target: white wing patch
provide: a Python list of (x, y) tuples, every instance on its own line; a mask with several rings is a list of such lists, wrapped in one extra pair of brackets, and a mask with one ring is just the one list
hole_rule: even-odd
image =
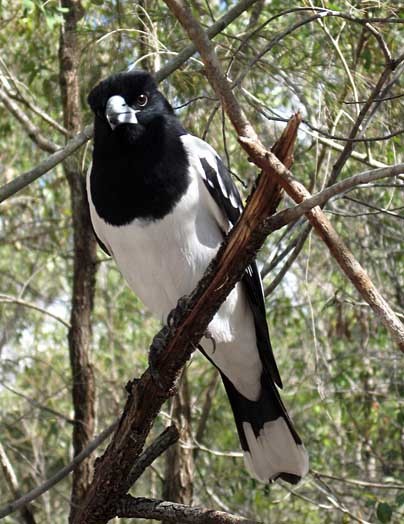
[[(220, 173), (219, 162), (221, 163), (221, 159), (214, 149), (211, 146), (201, 139), (192, 135), (189, 134), (181, 136), (181, 139), (189, 156), (196, 157), (201, 161), (203, 159), (207, 161), (210, 166), (214, 171), (218, 186), (223, 195), (235, 209), (242, 211), (241, 205), (240, 204), (233, 193), (227, 189), (222, 177)], [(212, 189), (216, 186), (209, 176), (208, 177), (201, 163), (201, 168), (200, 175)]]

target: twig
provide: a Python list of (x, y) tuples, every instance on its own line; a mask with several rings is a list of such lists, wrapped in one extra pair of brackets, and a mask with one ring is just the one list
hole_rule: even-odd
[(21, 397), (34, 407), (41, 410), (51, 414), (61, 419), (70, 424), (74, 424), (74, 420), (55, 410), (47, 406), (42, 404), (35, 399), (33, 399), (11, 387), (4, 382), (0, 380), (0, 384), (6, 389), (15, 395)]
[[(359, 517), (353, 513), (340, 502), (334, 494), (333, 494), (325, 483), (318, 478), (319, 482), (313, 482), (316, 488), (325, 495), (327, 499), (333, 506), (344, 514), (348, 515), (352, 519), (361, 524), (373, 524)], [(318, 483), (321, 482), (325, 487), (322, 486)]]
[[(70, 156), (93, 136), (93, 125), (89, 125), (84, 128), (82, 132), (73, 137), (64, 147), (43, 161), (34, 168), (27, 172), (20, 175), (10, 182), (0, 187), (0, 203), (24, 188)], [(211, 39), (220, 32), (257, 0), (242, 0), (237, 4), (208, 29), (207, 33)], [(161, 82), (182, 65), (196, 50), (195, 45), (191, 44), (159, 70), (155, 75), (157, 82)]]
[(187, 524), (260, 524), (259, 522), (250, 520), (245, 518), (220, 511), (212, 510), (200, 507), (192, 507), (185, 505), (161, 500), (142, 498), (136, 498), (129, 496), (125, 496), (120, 502), (115, 515), (121, 518), (137, 518), (161, 520), (167, 522)]
[(70, 327), (70, 324), (61, 317), (35, 304), (16, 297), (11, 296), (0, 293), (0, 303), (12, 303), (26, 307), (34, 310), (44, 314), (56, 320), (68, 328)]
[(92, 137), (93, 131), (93, 126), (89, 125), (84, 128), (82, 132), (78, 134), (71, 140), (67, 144), (64, 148), (60, 149), (41, 162), (34, 168), (18, 176), (8, 183), (0, 187), (0, 203), (16, 193), (49, 171), (67, 158)]
[(149, 466), (163, 453), (173, 444), (178, 440), (180, 435), (176, 426), (172, 425), (164, 430), (156, 439), (138, 458), (128, 476), (128, 484), (133, 485), (146, 469)]
[[(256, 0), (241, 0), (221, 18), (214, 23), (211, 27), (207, 29), (206, 33), (209, 38), (212, 39), (229, 25), (234, 19), (238, 17), (252, 5), (258, 1)], [(156, 80), (159, 82), (166, 78), (188, 60), (197, 50), (195, 44), (191, 43), (173, 59), (163, 66), (155, 75)]]
[(0, 509), (0, 519), (3, 518), (24, 506), (28, 503), (38, 498), (52, 488), (56, 484), (72, 472), (75, 467), (86, 458), (104, 441), (110, 436), (119, 423), (116, 421), (107, 428), (97, 437), (78, 455), (66, 466), (59, 471), (49, 479), (29, 492)]
[(304, 244), (310, 233), (312, 229), (310, 225), (306, 225), (305, 229), (301, 233), (293, 250), (284, 264), (270, 283), (266, 286), (264, 291), (265, 297), (269, 296), (276, 289), (283, 279), (284, 277), (291, 267), (293, 263), (297, 258), (303, 248)]
[[(20, 497), (20, 491), (17, 478), (15, 474), (13, 466), (9, 460), (4, 448), (0, 441), (0, 465), (5, 477), (6, 482), (8, 486), (14, 497)], [(36, 523), (33, 512), (31, 506), (25, 505), (20, 508), (21, 520), (27, 524), (34, 524)]]
[(376, 482), (365, 481), (354, 479), (345, 478), (318, 472), (318, 471), (311, 470), (311, 473), (316, 477), (329, 479), (355, 486), (362, 487), (368, 487), (378, 489), (404, 490), (404, 484), (399, 484), (388, 481), (384, 483)]
[[(293, 176), (291, 172), (282, 165), (273, 153), (267, 150), (259, 140), (254, 129), (241, 109), (232, 91), (231, 86), (224, 75), (219, 61), (208, 38), (200, 25), (194, 18), (190, 9), (181, 0), (165, 0), (170, 9), (183, 26), (185, 30), (197, 46), (205, 66), (206, 74), (216, 93), (220, 98), (225, 109), (232, 123), (239, 135), (240, 142), (256, 165), (264, 171), (265, 175), (271, 177), (284, 188), (287, 193), (298, 203), (310, 197), (310, 193)], [(342, 270), (369, 304), (396, 341), (401, 351), (404, 351), (404, 326), (373, 284), (365, 271), (360, 265), (338, 235), (325, 215), (318, 207), (307, 213), (307, 217), (329, 249)], [(372, 94), (376, 96), (388, 75), (395, 66), (393, 61), (385, 70)], [(361, 115), (365, 115), (368, 105), (361, 109)], [(341, 157), (346, 155), (345, 147)]]
[[(388, 79), (399, 63), (399, 61), (389, 60), (381, 74), (376, 85), (370, 94), (366, 102), (361, 109), (349, 134), (349, 138), (352, 139), (356, 138), (359, 131), (359, 139), (363, 136), (369, 123), (369, 119), (365, 122), (365, 117), (375, 101), (382, 92), (382, 97), (385, 97), (386, 91), (382, 91)], [(343, 167), (350, 156), (356, 143), (352, 141), (346, 142), (340, 155), (334, 165), (328, 181), (329, 185), (333, 184), (338, 177)]]
[(52, 142), (43, 135), (38, 127), (34, 125), (27, 115), (24, 113), (16, 102), (10, 98), (4, 90), (0, 88), (0, 99), (5, 106), (22, 125), (28, 135), (38, 146), (41, 150), (51, 153), (56, 152), (60, 147)]

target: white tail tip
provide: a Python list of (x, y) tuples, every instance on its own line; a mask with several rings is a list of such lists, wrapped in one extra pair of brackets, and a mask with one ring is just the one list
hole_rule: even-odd
[(266, 422), (260, 431), (258, 437), (256, 437), (250, 423), (243, 421), (243, 427), (249, 450), (244, 452), (245, 465), (247, 469), (254, 478), (262, 482), (268, 482), (276, 478), (282, 473), (291, 475), (302, 478), (306, 475), (309, 469), (309, 461), (307, 452), (303, 444), (296, 443), (284, 418), (280, 416), (278, 419)]

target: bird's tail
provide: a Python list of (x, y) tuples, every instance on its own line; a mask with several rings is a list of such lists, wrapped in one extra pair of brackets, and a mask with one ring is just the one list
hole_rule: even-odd
[(244, 456), (246, 466), (251, 475), (259, 481), (268, 482), (280, 478), (295, 485), (308, 472), (309, 464), (308, 456), (304, 446), (293, 426), (274, 383), (267, 378), (263, 372), (261, 394), (257, 401), (252, 401), (241, 395), (226, 376), (221, 374), (224, 385), (231, 404)]

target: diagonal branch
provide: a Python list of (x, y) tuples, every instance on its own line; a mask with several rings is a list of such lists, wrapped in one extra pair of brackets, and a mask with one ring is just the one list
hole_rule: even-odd
[(5, 517), (22, 508), (48, 491), (56, 484), (62, 480), (73, 471), (76, 466), (92, 453), (103, 442), (110, 436), (116, 427), (118, 422), (116, 421), (101, 433), (78, 455), (67, 465), (61, 469), (54, 475), (43, 483), (17, 499), (0, 508), (0, 520)]
[[(180, 371), (191, 355), (214, 315), (234, 286), (241, 278), (247, 265), (253, 260), (257, 251), (263, 244), (266, 238), (265, 221), (274, 211), (279, 201), (279, 193), (276, 186), (268, 184), (270, 177), (260, 176), (256, 188), (249, 200), (241, 218), (232, 230), (208, 268), (204, 276), (192, 294), (180, 301), (176, 309), (170, 316), (173, 320), (169, 326), (165, 326), (156, 336), (150, 351), (158, 352), (160, 356), (155, 364), (155, 370), (164, 381), (164, 385), (160, 386), (153, 380), (150, 370), (146, 371), (140, 379), (130, 384), (129, 389), (130, 393), (118, 428), (111, 443), (101, 459), (97, 461), (93, 482), (82, 507), (75, 520), (75, 524), (104, 524), (115, 516), (119, 502), (131, 486), (128, 478), (133, 464), (141, 452), (150, 429), (162, 405), (173, 393), (173, 388)], [(294, 117), (282, 136), (276, 151), (286, 163), (290, 162), (290, 150), (293, 146), (300, 117)]]
[[(12, 465), (1, 442), (0, 443), (0, 467), (3, 471), (6, 482), (8, 486), (14, 497), (20, 496), (20, 491), (19, 484)], [(28, 505), (25, 505), (20, 508), (20, 513), (22, 522), (26, 524), (36, 524), (36, 522), (32, 508)]]
[(7, 199), (24, 188), (62, 162), (76, 151), (93, 136), (93, 125), (88, 125), (81, 132), (68, 142), (64, 148), (60, 149), (41, 162), (34, 168), (22, 174), (0, 187), (0, 203)]
[(128, 483), (132, 485), (134, 484), (146, 469), (149, 466), (173, 444), (179, 439), (180, 435), (178, 430), (174, 424), (165, 429), (156, 439), (138, 458), (128, 476)]
[(0, 100), (10, 112), (21, 124), (30, 138), (39, 148), (46, 152), (53, 153), (58, 150), (59, 146), (55, 144), (44, 136), (39, 129), (30, 119), (14, 100), (10, 98), (4, 89), (0, 88)]
[[(88, 125), (78, 134), (73, 137), (66, 145), (63, 149), (60, 149), (35, 167), (27, 172), (20, 175), (8, 183), (0, 187), (0, 203), (24, 188), (49, 171), (54, 167), (65, 160), (90, 139), (93, 135), (93, 125)], [(242, 0), (237, 4), (211, 26), (207, 31), (209, 38), (212, 38), (225, 29), (235, 19), (258, 0)], [(166, 78), (183, 64), (190, 57), (196, 52), (196, 48), (194, 44), (190, 44), (180, 53), (171, 60), (166, 63), (155, 75), (156, 81), (160, 82)]]
[[(197, 47), (205, 66), (206, 76), (220, 99), (232, 123), (239, 135), (239, 139), (241, 144), (255, 164), (261, 168), (266, 174), (272, 177), (272, 184), (279, 183), (283, 188), (296, 202), (300, 203), (311, 196), (307, 189), (294, 178), (292, 174), (276, 157), (273, 153), (267, 150), (259, 140), (255, 131), (240, 107), (228, 81), (224, 75), (219, 61), (210, 42), (200, 24), (196, 21), (187, 5), (180, 0), (165, 0), (167, 4)], [(365, 271), (338, 235), (325, 215), (318, 207), (306, 213), (308, 220), (325, 243), (342, 270), (376, 314), (389, 331), (401, 350), (404, 351), (404, 326), (374, 285)], [(392, 69), (397, 62), (392, 62)]]

